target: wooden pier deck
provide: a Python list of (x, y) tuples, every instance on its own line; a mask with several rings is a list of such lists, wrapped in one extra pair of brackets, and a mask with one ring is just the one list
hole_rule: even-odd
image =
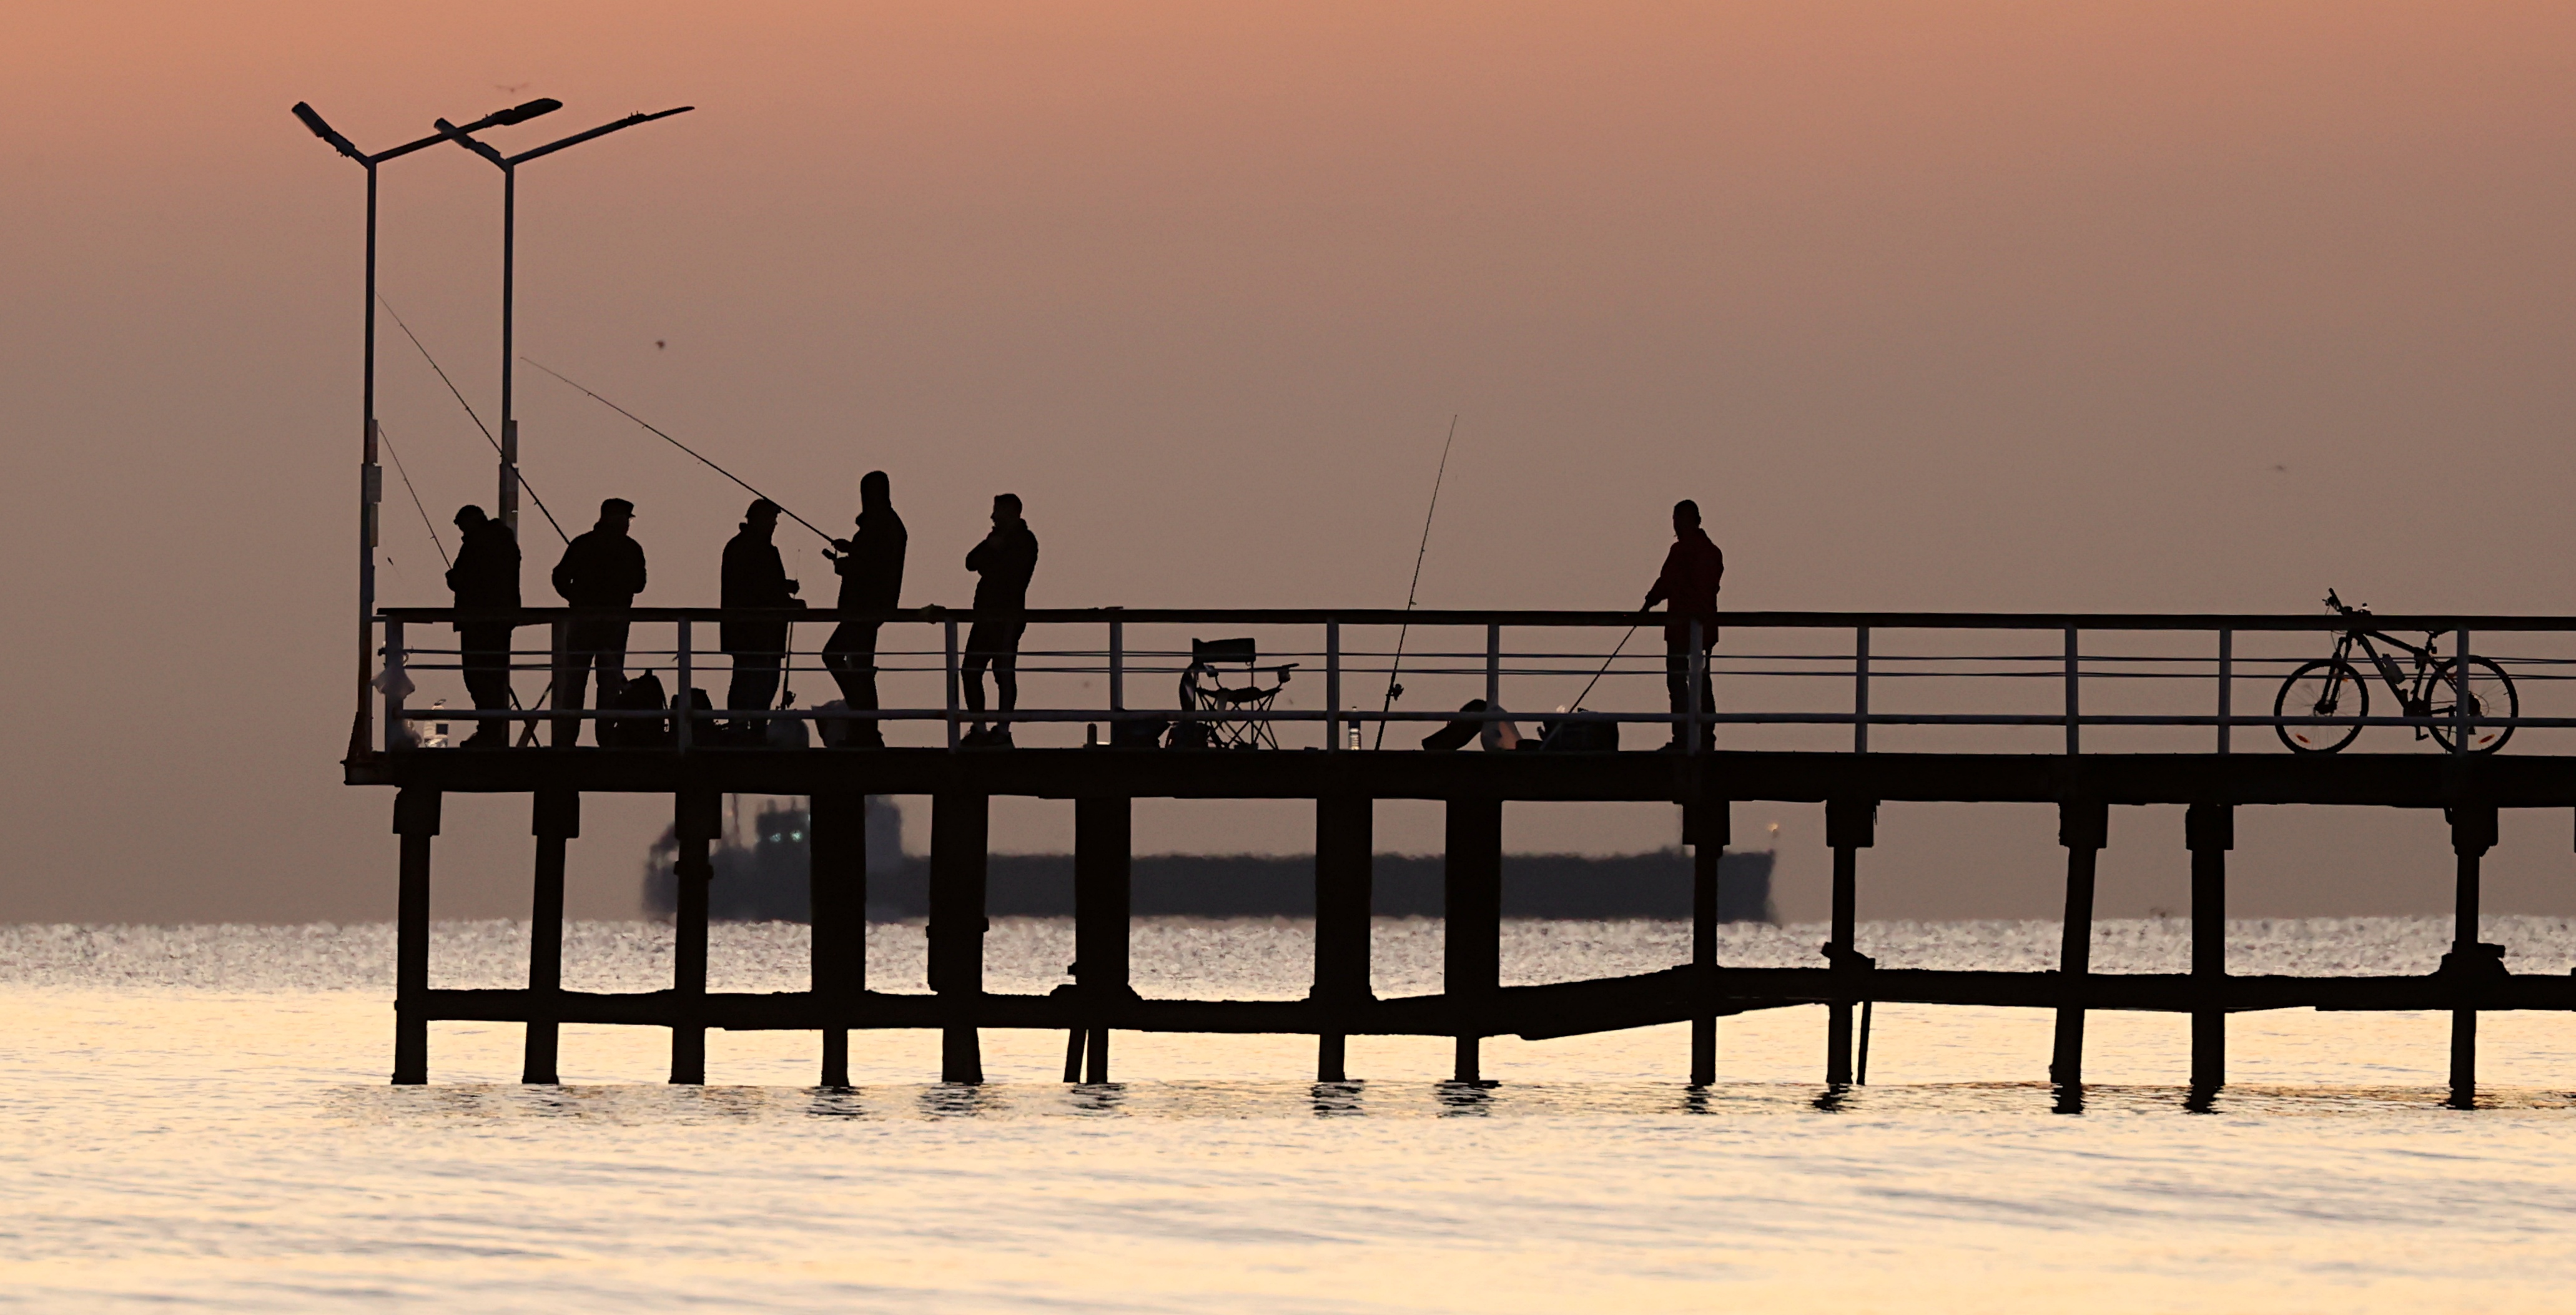
[[(1066, 1080), (1108, 1081), (1110, 1035), (1125, 1031), (1316, 1035), (1318, 1080), (1345, 1080), (1348, 1035), (1453, 1037), (1456, 1080), (1478, 1081), (1482, 1037), (1546, 1038), (1670, 1023), (1692, 1026), (1688, 1081), (1715, 1081), (1717, 1019), (1784, 1005), (1827, 1005), (1826, 1083), (1856, 1079), (1855, 1007), (1876, 1001), (2053, 1009), (2058, 1021), (2050, 1078), (2080, 1088), (2088, 1010), (2187, 1012), (2193, 1017), (2192, 1086), (2224, 1083), (2226, 1015), (2255, 1009), (2450, 1010), (2454, 1099), (2474, 1100), (2477, 1014), (2498, 1009), (2576, 1010), (2576, 977), (2515, 975), (2476, 936), (2480, 860), (2494, 843), (2499, 808), (2576, 808), (2576, 755), (2461, 751), (2473, 726), (2556, 731), (2576, 721), (2503, 708), (2408, 708), (2355, 725), (2449, 729), (2449, 752), (2241, 752), (2231, 736), (2301, 720), (2232, 709), (2237, 684), (2280, 677), (2236, 647), (2240, 632), (2320, 640), (2348, 622), (2323, 618), (1944, 618), (1789, 614), (1727, 619), (1730, 646), (1748, 629), (1852, 630), (1848, 708), (1601, 714), (1614, 721), (1711, 724), (1725, 740), (1782, 729), (1852, 735), (1852, 748), (1683, 748), (1666, 752), (1450, 752), (1352, 748), (1348, 730), (1380, 715), (1350, 708), (1342, 685), (1370, 661), (1343, 649), (1341, 626), (1390, 623), (1391, 613), (1048, 613), (1036, 620), (1109, 628), (1105, 648), (1047, 650), (1056, 670), (1106, 673), (1108, 697), (1091, 707), (1024, 707), (1022, 726), (1193, 716), (1128, 707), (1122, 685), (1134, 673), (1172, 674), (1124, 642), (1126, 625), (1320, 624), (1327, 708), (1253, 714), (1251, 723), (1322, 731), (1320, 743), (1280, 748), (958, 747), (956, 612), (891, 617), (947, 630), (947, 644), (917, 674), (947, 681), (946, 706), (889, 711), (888, 728), (926, 721), (950, 743), (881, 749), (732, 747), (711, 743), (715, 723), (664, 725), (677, 742), (657, 748), (430, 749), (397, 732), (376, 748), (363, 713), (348, 782), (393, 788), (402, 851), (395, 1082), (428, 1080), (428, 1023), (453, 1018), (526, 1024), (526, 1081), (555, 1081), (558, 1026), (593, 1022), (670, 1028), (673, 1082), (704, 1082), (707, 1028), (817, 1031), (824, 1085), (846, 1084), (848, 1032), (907, 1027), (941, 1031), (943, 1081), (982, 1081), (979, 1028), (1059, 1028), (1070, 1036)], [(2444, 809), (2456, 860), (2458, 939), (2439, 972), (2416, 976), (2244, 977), (2225, 971), (2225, 869), (2238, 808), (2293, 804)], [(1144, 1000), (1128, 985), (1128, 888), (1133, 799), (1311, 799), (1316, 813), (1315, 985), (1303, 1001)], [(1639, 976), (1521, 986), (1500, 985), (1502, 814), (1526, 801), (1649, 801), (1677, 805), (1694, 858), (1693, 961)], [(1855, 946), (1863, 851), (1874, 847), (1877, 806), (1892, 801), (2055, 804), (2066, 854), (2066, 939), (2055, 971), (2001, 972), (1879, 968)], [(675, 983), (664, 991), (609, 995), (561, 990), (562, 869), (586, 793), (653, 793), (673, 799), (680, 880)], [(731, 792), (811, 797), (813, 985), (801, 993), (749, 994), (706, 990), (706, 885), (720, 797)], [(426, 957), (431, 856), (445, 793), (526, 793), (537, 839), (530, 985), (514, 990), (433, 990)], [(1834, 861), (1833, 930), (1818, 967), (1750, 969), (1715, 957), (1715, 870), (1736, 802), (1823, 802)], [(1073, 799), (1077, 983), (1041, 996), (984, 990), (984, 869), (993, 796)], [(2186, 974), (2095, 974), (2089, 968), (2094, 870), (2115, 807), (2185, 805), (2194, 958)], [(1444, 991), (1381, 1000), (1371, 991), (1368, 936), (1374, 801), (1441, 800), (1446, 810)], [(866, 989), (864, 797), (873, 793), (930, 797), (930, 993)], [(1996, 663), (2032, 663), (2064, 706), (2044, 712), (1872, 709), (1869, 679), (1902, 660), (1869, 635), (1896, 629), (2063, 632), (2064, 653), (1933, 656), (1934, 676), (1988, 674)], [(1545, 628), (1558, 651), (1566, 628), (1624, 625), (1627, 614), (1438, 614), (1414, 624), (1475, 627), (1484, 649), (1428, 659), (1435, 673), (1481, 681), (1492, 704), (1513, 680), (1564, 673), (1561, 651), (1517, 660), (1501, 644), (1504, 625)], [(1870, 751), (1872, 727), (2063, 732), (2065, 752)], [(414, 673), (437, 669), (401, 630), (451, 614), (395, 611), (386, 615), (383, 727), (403, 728), (429, 716), (404, 704)], [(2086, 689), (2138, 673), (2119, 662), (2169, 663), (2161, 677), (2191, 705), (2086, 714)], [(2085, 630), (2214, 631), (2210, 657), (2087, 655)], [(2468, 641), (2471, 628), (2555, 637), (2576, 629), (2562, 618), (2390, 618)], [(694, 681), (690, 628), (720, 614), (676, 609), (636, 616), (676, 627), (671, 649), (638, 658)], [(2085, 751), (2083, 740), (2175, 731), (2214, 731), (2210, 751)], [(1814, 675), (1812, 653), (1698, 659), (1749, 680)], [(2539, 700), (2559, 658), (2542, 654), (2515, 676)], [(1395, 712), (1422, 730), (1457, 713)], [(524, 620), (563, 633), (564, 614), (532, 612)]]

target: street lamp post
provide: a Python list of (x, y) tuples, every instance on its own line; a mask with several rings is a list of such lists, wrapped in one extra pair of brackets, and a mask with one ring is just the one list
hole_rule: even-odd
[[(366, 170), (364, 353), (362, 371), (363, 440), (360, 499), (357, 711), (349, 756), (366, 757), (372, 743), (370, 679), (372, 668), (375, 551), (379, 538), (378, 510), (381, 497), (381, 468), (378, 462), (379, 430), (374, 407), (378, 189), (378, 165), (445, 140), (445, 131), (370, 155), (332, 128), (308, 103), (298, 102), (291, 111), (311, 132)], [(517, 124), (561, 108), (559, 100), (541, 98), (486, 115), (464, 131)]]
[(692, 105), (651, 113), (636, 114), (508, 157), (471, 135), (483, 124), (457, 126), (439, 118), (434, 125), (442, 135), (500, 168), (504, 179), (504, 238), (501, 331), (501, 451), (498, 498), (502, 519), (515, 535), (519, 517), (518, 437), (514, 411), (515, 178), (518, 165), (626, 128), (691, 111)]

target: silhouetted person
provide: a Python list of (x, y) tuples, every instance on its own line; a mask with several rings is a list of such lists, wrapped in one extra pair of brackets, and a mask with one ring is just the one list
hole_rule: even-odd
[[(827, 553), (841, 578), (837, 606), (845, 612), (889, 612), (898, 608), (908, 537), (904, 524), (890, 504), (890, 479), (881, 469), (864, 475), (860, 484), (862, 507), (852, 539), (836, 541)], [(880, 622), (844, 620), (826, 641), (823, 658), (850, 709), (873, 712), (879, 708), (875, 660)], [(883, 748), (882, 723), (853, 722), (845, 742), (852, 747)]]
[[(598, 706), (605, 708), (625, 684), (623, 666), (629, 622), (624, 613), (647, 584), (644, 552), (629, 533), (634, 508), (626, 499), (613, 498), (603, 501), (596, 527), (571, 541), (551, 576), (554, 589), (574, 609), (600, 609), (603, 614), (577, 617), (568, 624), (566, 651), (555, 672), (558, 707), (580, 710), (592, 668), (599, 672)], [(578, 720), (558, 720), (553, 741), (557, 747), (567, 747), (578, 741)]]
[[(980, 715), (976, 725), (962, 742), (1008, 747), (1012, 743), (1007, 714), (1016, 708), (1016, 661), (1025, 623), (1016, 619), (978, 619), (971, 628), (962, 667), (964, 692), (969, 709)], [(1022, 504), (1017, 495), (1006, 493), (994, 498), (991, 533), (966, 557), (966, 568), (981, 575), (972, 604), (979, 617), (1010, 616), (1026, 609), (1026, 594), (1040, 552), (1037, 540), (1022, 518)], [(1000, 716), (989, 731), (979, 718), (984, 709), (983, 672), (988, 665), (992, 668)]]
[[(1672, 513), (1675, 541), (1644, 604), (1650, 610), (1657, 601), (1668, 601), (1668, 618), (1664, 626), (1668, 693), (1674, 714), (1690, 712), (1691, 622), (1698, 621), (1701, 656), (1713, 649), (1718, 635), (1716, 599), (1724, 569), (1723, 554), (1701, 528), (1701, 514), (1694, 500), (1676, 502)], [(1698, 709), (1703, 713), (1714, 712), (1713, 686), (1704, 664), (1698, 684)], [(1703, 724), (1698, 735), (1701, 749), (1713, 748), (1713, 726)], [(1667, 748), (1680, 749), (1686, 744), (1679, 723)]]
[[(461, 534), (460, 549), (445, 577), (459, 611), (513, 611), (521, 607), (521, 555), (513, 533), (504, 523), (490, 519), (478, 505), (461, 507), (453, 519)], [(477, 711), (508, 711), (511, 702), (510, 653), (512, 625), (483, 622), (457, 624), (464, 682)], [(460, 746), (471, 749), (507, 747), (511, 727), (506, 720), (478, 720), (475, 731)]]
[[(726, 609), (750, 608), (771, 609), (800, 607), (797, 582), (788, 578), (774, 539), (781, 508), (763, 497), (751, 503), (736, 535), (726, 544), (722, 555), (720, 606)], [(790, 622), (727, 620), (720, 623), (720, 646), (733, 660), (726, 705), (728, 711), (767, 710), (776, 699)], [(748, 737), (767, 724), (765, 719), (736, 718), (731, 725), (737, 735)]]

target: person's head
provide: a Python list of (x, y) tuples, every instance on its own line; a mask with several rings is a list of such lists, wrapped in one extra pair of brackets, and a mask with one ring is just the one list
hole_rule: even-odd
[(1021, 500), (1016, 494), (1005, 493), (996, 496), (993, 503), (992, 520), (996, 527), (1002, 527), (1021, 520), (1023, 511)]
[(1703, 521), (1696, 501), (1685, 499), (1675, 503), (1672, 514), (1672, 520), (1675, 533), (1679, 535), (1699, 527)]
[(890, 507), (890, 479), (886, 472), (879, 470), (869, 472), (862, 477), (859, 487), (863, 511), (883, 510)]
[(765, 498), (759, 498), (752, 502), (746, 510), (743, 528), (763, 532), (775, 531), (781, 510), (778, 505)]
[(634, 515), (634, 506), (630, 501), (620, 498), (609, 498), (601, 504), (597, 526), (601, 529), (624, 533), (630, 525)]
[(461, 530), (470, 531), (486, 523), (490, 518), (479, 505), (470, 504), (459, 508), (454, 517), (454, 524)]

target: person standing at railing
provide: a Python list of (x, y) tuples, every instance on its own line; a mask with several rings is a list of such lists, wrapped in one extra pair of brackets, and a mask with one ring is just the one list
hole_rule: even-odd
[[(521, 554), (511, 531), (505, 523), (490, 519), (481, 507), (467, 504), (453, 517), (461, 537), (459, 552), (445, 577), (459, 611), (492, 612), (515, 611), (521, 607)], [(476, 710), (507, 712), (511, 701), (510, 654), (513, 627), (507, 623), (478, 622), (457, 624), (463, 679)], [(510, 724), (502, 719), (478, 719), (475, 730), (459, 747), (472, 749), (508, 747)]]
[[(976, 725), (961, 743), (994, 747), (1013, 747), (1008, 715), (1017, 707), (1016, 665), (1019, 643), (1026, 626), (1012, 615), (1025, 610), (1027, 592), (1039, 554), (1039, 544), (1023, 519), (1021, 499), (1007, 492), (994, 498), (991, 532), (966, 558), (966, 568), (980, 573), (973, 606), (979, 617), (971, 628), (962, 665), (962, 688), (969, 708), (977, 715)], [(988, 664), (992, 669), (1000, 715), (989, 731), (980, 716), (984, 710), (983, 673)]]
[[(800, 583), (788, 577), (774, 539), (781, 508), (764, 497), (751, 503), (736, 535), (726, 545), (722, 554), (720, 606), (725, 609), (779, 609), (805, 606), (795, 597)], [(728, 620), (719, 623), (720, 646), (733, 662), (725, 707), (734, 712), (766, 710), (774, 703), (781, 679), (790, 622)], [(729, 728), (738, 738), (756, 743), (767, 719), (736, 717)]]
[[(1685, 716), (1692, 710), (1690, 670), (1695, 658), (1701, 662), (1697, 706), (1700, 713), (1714, 712), (1713, 688), (1704, 660), (1716, 643), (1718, 633), (1716, 600), (1724, 570), (1723, 553), (1701, 528), (1701, 513), (1695, 501), (1685, 499), (1675, 504), (1672, 515), (1675, 540), (1666, 557), (1659, 577), (1645, 597), (1644, 609), (1649, 610), (1660, 600), (1668, 603), (1668, 616), (1664, 628), (1668, 691), (1672, 713)], [(1702, 725), (1697, 734), (1700, 749), (1713, 748), (1713, 726)], [(1680, 750), (1686, 745), (1682, 724), (1677, 722), (1668, 750)], [(1694, 620), (1700, 635), (1696, 653), (1691, 636)]]
[[(625, 612), (647, 583), (644, 551), (629, 533), (635, 507), (623, 498), (604, 500), (595, 527), (572, 540), (552, 574), (553, 588), (574, 609), (599, 609), (600, 615), (576, 617), (568, 626), (566, 649), (555, 671), (557, 707), (580, 710), (592, 668), (598, 671), (598, 707), (606, 707), (625, 686), (623, 668), (629, 624)], [(557, 720), (553, 741), (556, 747), (569, 747), (578, 741), (579, 725), (576, 719)]]
[[(825, 553), (841, 578), (837, 606), (844, 612), (883, 613), (898, 609), (908, 536), (905, 526), (890, 504), (890, 477), (880, 470), (867, 473), (860, 482), (861, 509), (853, 538), (837, 541)], [(826, 642), (822, 657), (843, 695), (848, 709), (875, 712), (879, 707), (875, 662), (880, 622), (843, 619)], [(853, 722), (843, 742), (849, 747), (884, 748), (881, 722)]]

